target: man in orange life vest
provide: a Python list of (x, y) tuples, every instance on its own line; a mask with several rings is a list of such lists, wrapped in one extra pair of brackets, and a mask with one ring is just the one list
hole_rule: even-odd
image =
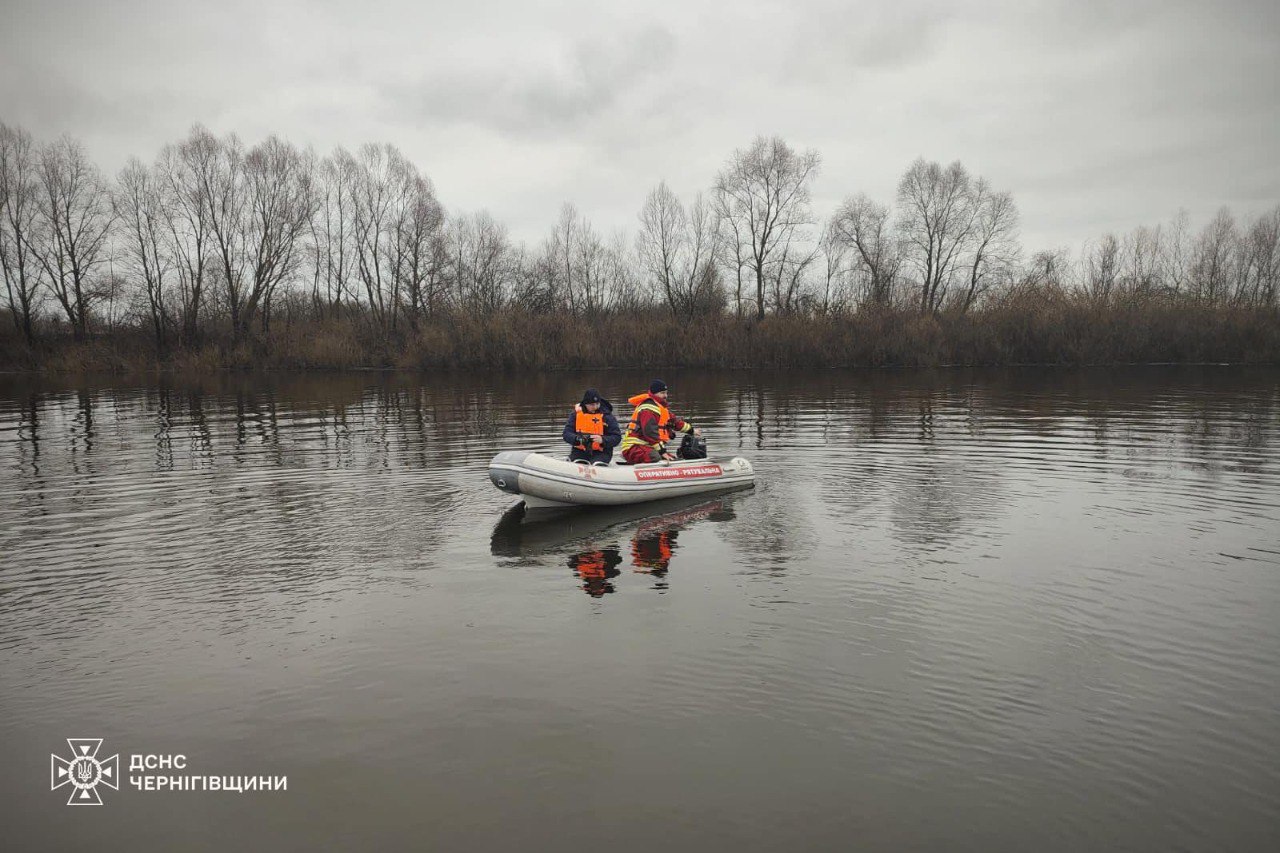
[(662, 380), (654, 380), (648, 392), (631, 397), (629, 401), (635, 408), (626, 433), (622, 440), (621, 449), (624, 461), (633, 464), (640, 464), (675, 459), (677, 455), (667, 450), (667, 442), (678, 432), (701, 436), (701, 431), (671, 413), (667, 407), (668, 393), (667, 385)]
[(612, 460), (613, 449), (622, 439), (621, 431), (610, 402), (602, 398), (595, 389), (587, 389), (581, 401), (570, 413), (563, 431), (563, 440), (572, 446), (569, 459), (597, 464), (607, 464)]

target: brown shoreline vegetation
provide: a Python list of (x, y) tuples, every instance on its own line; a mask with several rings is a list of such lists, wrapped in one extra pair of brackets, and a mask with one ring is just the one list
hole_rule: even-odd
[(1195, 231), (1184, 211), (1167, 223), (1099, 237), (1080, 248), (1023, 252), (1015, 199), (960, 165), (915, 160), (902, 175), (891, 207), (859, 193), (847, 197), (823, 222), (811, 210), (811, 185), (822, 163), (816, 150), (796, 151), (779, 138), (760, 138), (732, 153), (709, 187), (686, 204), (662, 181), (642, 201), (634, 234), (604, 235), (567, 203), (543, 243), (517, 244), (488, 212), (445, 211), (430, 180), (392, 144), (373, 144), (320, 156), (273, 136), (251, 147), (198, 126), (146, 165), (135, 157), (111, 180), (71, 136), (39, 143), (21, 129), (0, 123), (0, 261), (5, 301), (0, 307), (0, 370), (60, 373), (282, 369), (543, 369), (652, 367), (789, 369), (1150, 363), (1280, 363), (1280, 206), (1240, 223), (1226, 207)]
[(485, 317), (440, 318), (387, 337), (364, 317), (280, 319), (269, 337), (235, 338), (228, 333), (159, 352), (145, 330), (126, 330), (76, 341), (72, 335), (51, 330), (32, 347), (12, 333), (0, 334), (0, 361), (5, 369), (63, 374), (174, 371), (184, 373), (224, 370), (488, 369), (499, 370), (655, 367), (696, 368), (811, 369), (846, 367), (903, 367), (1189, 363), (1280, 364), (1280, 310), (1236, 306), (1202, 307), (1171, 299), (1148, 300), (1140, 304), (1099, 306), (1067, 293), (1024, 293), (974, 311), (925, 314), (910, 310), (865, 311), (851, 316), (770, 316), (758, 321), (725, 315), (674, 322), (662, 311), (582, 317), (501, 313)]

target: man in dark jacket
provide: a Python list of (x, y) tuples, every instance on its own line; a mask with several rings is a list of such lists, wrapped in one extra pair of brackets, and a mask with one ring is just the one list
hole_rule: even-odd
[(587, 389), (580, 403), (570, 412), (563, 431), (563, 440), (572, 446), (569, 459), (597, 464), (607, 464), (611, 461), (614, 447), (618, 445), (622, 438), (620, 427), (614, 415), (611, 403), (601, 397), (595, 389)]

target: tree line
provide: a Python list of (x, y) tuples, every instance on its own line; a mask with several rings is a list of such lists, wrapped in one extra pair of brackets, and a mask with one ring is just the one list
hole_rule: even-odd
[(794, 149), (781, 139), (761, 137), (731, 153), (709, 186), (686, 202), (663, 181), (641, 203), (634, 234), (603, 234), (571, 204), (565, 204), (543, 242), (534, 246), (516, 242), (488, 212), (446, 211), (428, 178), (392, 144), (370, 144), (321, 157), (273, 135), (249, 148), (236, 135), (217, 136), (199, 124), (148, 164), (134, 158), (111, 180), (72, 137), (39, 142), (21, 128), (0, 124), (0, 259), (8, 310), (17, 333), (33, 344), (43, 327), (65, 324), (77, 341), (104, 330), (145, 328), (160, 351), (227, 334), (235, 340), (271, 335), (273, 323), (352, 316), (385, 337), (464, 317), (491, 317), (505, 311), (587, 317), (660, 309), (681, 322), (712, 315), (759, 320), (771, 315), (835, 317), (885, 310), (964, 315), (1031, 289), (1054, 289), (1100, 305), (1117, 299), (1175, 298), (1199, 305), (1275, 308), (1280, 280), (1280, 207), (1241, 223), (1226, 208), (1195, 232), (1184, 212), (1166, 224), (1101, 237), (1078, 250), (1024, 251), (1019, 239), (1020, 214), (1012, 196), (956, 162), (948, 165), (917, 159), (903, 173), (891, 204), (852, 194), (823, 222), (812, 211), (812, 186), (822, 163), (817, 151)]

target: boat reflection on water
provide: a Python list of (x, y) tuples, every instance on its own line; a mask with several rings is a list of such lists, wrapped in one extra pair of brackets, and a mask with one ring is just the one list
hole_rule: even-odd
[(491, 539), (491, 550), (494, 555), (543, 565), (548, 557), (564, 555), (568, 566), (580, 581), (583, 591), (596, 598), (615, 592), (614, 580), (626, 569), (656, 578), (654, 588), (662, 591), (667, 588), (666, 578), (677, 550), (679, 534), (691, 526), (704, 521), (720, 522), (735, 518), (730, 495), (708, 500), (702, 495), (636, 506), (548, 513), (544, 511), (529, 513), (521, 503), (506, 511), (495, 527)]

